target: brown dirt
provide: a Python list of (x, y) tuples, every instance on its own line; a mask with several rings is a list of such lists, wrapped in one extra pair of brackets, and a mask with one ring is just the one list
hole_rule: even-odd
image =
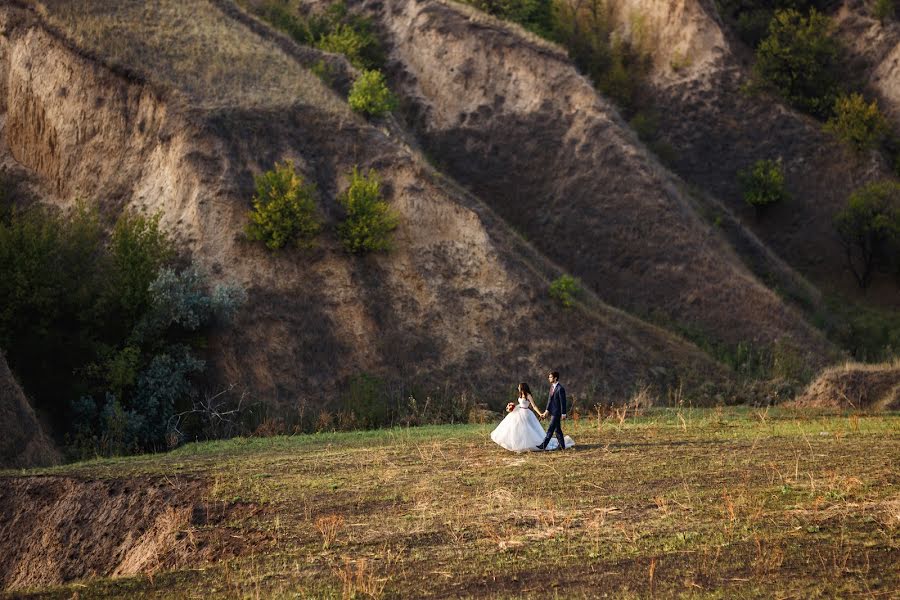
[(849, 364), (827, 369), (812, 382), (804, 393), (790, 404), (801, 407), (872, 410), (900, 410), (900, 362), (875, 365)]
[(153, 573), (188, 565), (192, 566), (241, 554), (246, 546), (258, 551), (266, 546), (266, 536), (261, 534), (251, 541), (230, 536), (225, 523), (257, 516), (261, 510), (251, 505), (230, 505), (206, 500), (207, 483), (197, 480), (160, 480), (143, 477), (124, 479), (88, 480), (59, 476), (32, 476), (0, 478), (0, 546), (5, 550), (0, 557), (0, 589), (41, 587), (89, 578)]
[[(252, 76), (265, 78), (267, 65), (301, 71), (310, 58), (281, 36), (243, 18), (231, 19), (219, 4), (196, 0), (187, 4), (166, 0), (110, 4), (80, 0), (80, 14), (70, 3), (46, 2), (42, 13), (13, 9), (3, 10), (7, 32), (0, 40), (0, 97), (7, 98), (3, 137), (11, 157), (40, 176), (48, 193), (66, 207), (76, 198), (93, 198), (113, 216), (124, 208), (163, 212), (163, 226), (216, 278), (246, 285), (251, 297), (235, 326), (214, 339), (209, 355), (214, 385), (235, 383), (253, 398), (289, 411), (303, 404), (332, 407), (346, 378), (363, 371), (427, 388), (453, 382), (453, 389), (474, 388), (481, 401), (507, 391), (511, 381), (535, 376), (554, 363), (575, 390), (598, 382), (609, 395), (624, 396), (638, 381), (659, 383), (721, 381), (728, 374), (691, 344), (602, 303), (589, 290), (576, 308), (564, 312), (549, 299), (546, 288), (561, 270), (514, 233), (482, 202), (440, 175), (406, 144), (396, 125), (375, 126), (349, 111), (344, 100), (313, 77), (290, 104), (280, 94), (266, 100), (234, 83), (252, 77), (235, 73), (220, 83), (216, 78), (224, 63), (261, 71)], [(331, 232), (323, 235), (318, 250), (270, 252), (242, 238), (256, 174), (289, 157), (320, 191), (320, 206), (330, 231), (342, 213), (334, 197), (345, 187), (352, 167), (379, 169), (387, 199), (402, 218), (391, 253), (358, 258), (346, 255)], [(184, 64), (164, 54), (173, 34), (192, 52), (203, 52), (204, 60), (191, 61), (206, 87), (189, 86)], [(156, 21), (137, 18), (145, 6), (175, 18), (185, 10), (198, 17), (183, 29), (156, 28)], [(247, 64), (230, 56), (231, 47), (207, 42), (217, 38), (241, 41), (234, 52), (269, 53), (273, 60)], [(150, 45), (139, 61), (109, 33), (122, 29), (120, 37)], [(204, 36), (207, 25), (217, 36)]]
[(44, 431), (24, 393), (10, 371), (2, 350), (0, 350), (0, 468), (25, 468), (58, 464), (61, 458), (53, 443)]

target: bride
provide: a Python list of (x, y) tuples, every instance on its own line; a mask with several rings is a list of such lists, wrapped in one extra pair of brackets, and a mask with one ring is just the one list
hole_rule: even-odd
[[(516, 452), (537, 451), (537, 446), (545, 440), (545, 432), (534, 413), (541, 414), (535, 403), (527, 383), (519, 383), (518, 388), (518, 401), (511, 411), (491, 433), (491, 439), (505, 449)], [(558, 443), (555, 438), (550, 440), (546, 450), (552, 450), (558, 448)], [(566, 435), (566, 447), (574, 446), (574, 442)]]

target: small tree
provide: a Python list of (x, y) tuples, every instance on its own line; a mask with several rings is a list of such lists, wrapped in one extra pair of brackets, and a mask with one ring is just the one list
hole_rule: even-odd
[(847, 206), (836, 215), (834, 223), (845, 249), (848, 266), (854, 275), (860, 287), (864, 289), (868, 287), (875, 267), (880, 263), (895, 263), (900, 257), (898, 246), (900, 242), (900, 183), (892, 181), (873, 182), (855, 191), (850, 197)]
[(831, 23), (828, 17), (812, 9), (807, 17), (795, 10), (777, 10), (769, 26), (769, 34), (760, 44), (757, 50), (756, 74), (763, 84), (771, 88), (795, 108), (821, 118), (827, 117), (833, 106), (838, 87), (836, 74), (840, 59), (840, 48), (837, 42), (831, 35)]
[(320, 232), (322, 225), (316, 209), (314, 185), (304, 184), (303, 177), (295, 173), (293, 162), (289, 160), (281, 164), (276, 163), (274, 169), (255, 178), (256, 193), (253, 199), (253, 209), (249, 214), (249, 222), (246, 228), (248, 238), (265, 243), (268, 248), (275, 250), (291, 243), (298, 247), (310, 247), (314, 245), (314, 237)]
[(859, 154), (863, 153), (874, 148), (883, 140), (889, 129), (887, 120), (878, 108), (877, 102), (867, 103), (862, 95), (858, 93), (853, 93), (849, 95), (842, 95), (835, 101), (834, 114), (826, 124), (825, 129), (833, 134)]
[(742, 171), (738, 175), (742, 190), (744, 200), (755, 209), (758, 219), (762, 214), (770, 205), (789, 199), (785, 186), (785, 177), (781, 160), (772, 160), (764, 159), (758, 161), (749, 169)]
[(355, 166), (351, 173), (351, 183), (347, 190), (339, 197), (339, 201), (346, 211), (346, 218), (338, 227), (338, 232), (346, 249), (353, 253), (362, 253), (390, 249), (391, 233), (397, 226), (398, 218), (383, 199), (377, 172), (371, 170), (363, 177)]
[(574, 298), (580, 293), (581, 289), (579, 280), (570, 275), (564, 274), (559, 277), (552, 282), (549, 288), (549, 295), (564, 307), (569, 308), (573, 306)]
[(351, 109), (358, 112), (374, 116), (381, 116), (394, 110), (397, 105), (397, 99), (388, 87), (382, 72), (375, 70), (366, 70), (354, 82), (349, 93), (348, 100)]

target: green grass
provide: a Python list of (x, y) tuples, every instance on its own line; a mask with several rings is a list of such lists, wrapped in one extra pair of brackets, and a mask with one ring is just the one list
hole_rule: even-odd
[[(46, 597), (195, 597), (413, 597), (582, 598), (594, 597), (775, 598), (891, 597), (900, 587), (900, 535), (900, 415), (842, 415), (774, 409), (653, 410), (638, 416), (614, 414), (568, 422), (566, 430), (579, 444), (574, 451), (517, 455), (501, 450), (487, 438), (492, 425), (444, 426), (222, 441), (188, 445), (168, 454), (99, 460), (21, 474), (41, 473), (93, 478), (137, 476), (201, 477), (209, 481), (209, 499), (253, 503), (259, 511), (222, 525), (230, 536), (260, 540), (237, 558), (134, 577), (96, 580), (39, 591)], [(333, 537), (321, 533), (332, 523)]]

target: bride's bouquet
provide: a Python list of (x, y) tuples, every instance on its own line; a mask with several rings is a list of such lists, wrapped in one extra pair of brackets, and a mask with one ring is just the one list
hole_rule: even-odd
[(515, 403), (511, 402), (509, 402), (506, 406), (506, 412), (508, 413), (513, 411), (516, 405)]

